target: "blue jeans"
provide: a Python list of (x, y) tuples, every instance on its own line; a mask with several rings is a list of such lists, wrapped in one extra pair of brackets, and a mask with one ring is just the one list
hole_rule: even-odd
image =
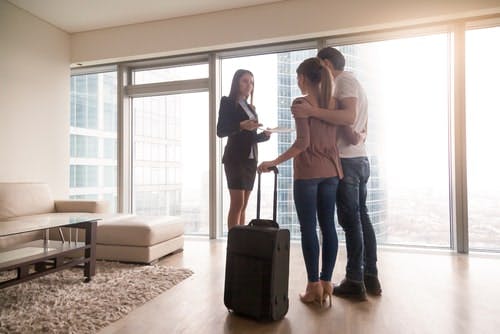
[(345, 232), (347, 253), (346, 278), (356, 281), (363, 281), (364, 274), (378, 275), (376, 264), (377, 260), (377, 249), (375, 233), (369, 216), (366, 204), (367, 194), (367, 184), (370, 174), (370, 165), (367, 157), (357, 157), (355, 158), (342, 158), (341, 161), (344, 174), (344, 178), (340, 181), (337, 194), (337, 212), (339, 223)]
[[(316, 282), (320, 279), (326, 281), (331, 281), (333, 271), (336, 260), (338, 248), (338, 241), (334, 223), (334, 215), (337, 189), (339, 181), (338, 177), (331, 177), (329, 178), (303, 179), (294, 181), (294, 201), (300, 225), (301, 233), (301, 244), (309, 282)], [(319, 258), (319, 243), (316, 228), (316, 223), (318, 219), (323, 238), (322, 251), (322, 265), (321, 272), (318, 276)]]

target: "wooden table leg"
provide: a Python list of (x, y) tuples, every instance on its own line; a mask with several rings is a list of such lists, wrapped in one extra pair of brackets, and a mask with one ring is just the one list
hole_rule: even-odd
[(84, 276), (86, 277), (85, 282), (89, 282), (95, 274), (96, 264), (96, 241), (97, 221), (91, 221), (86, 224), (85, 229), (85, 242), (87, 247), (84, 253), (86, 259), (88, 259), (84, 266)]

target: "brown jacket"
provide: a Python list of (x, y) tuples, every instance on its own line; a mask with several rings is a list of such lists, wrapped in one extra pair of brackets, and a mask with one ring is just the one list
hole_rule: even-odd
[[(307, 179), (329, 177), (333, 177), (337, 176), (342, 179), (343, 174), (336, 142), (338, 127), (314, 118), (295, 118), (297, 136), (293, 146), (303, 151), (294, 159), (294, 179)], [(301, 103), (309, 103), (306, 99), (300, 98)]]

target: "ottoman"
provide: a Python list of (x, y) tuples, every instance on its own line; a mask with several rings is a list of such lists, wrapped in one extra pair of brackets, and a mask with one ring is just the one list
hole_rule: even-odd
[(150, 264), (162, 257), (178, 250), (182, 250), (184, 241), (184, 224), (179, 217), (165, 216), (136, 216), (135, 215), (122, 217), (117, 219), (104, 219), (98, 223), (96, 252), (97, 259), (121, 261), (125, 262), (146, 263)]

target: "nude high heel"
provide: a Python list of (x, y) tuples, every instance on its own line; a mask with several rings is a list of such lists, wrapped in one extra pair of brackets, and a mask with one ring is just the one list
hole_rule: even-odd
[(322, 298), (323, 304), (327, 305), (326, 304), (326, 303), (327, 298), (329, 302), (328, 305), (330, 308), (332, 305), (332, 304), (333, 284), (329, 281), (324, 281), (320, 280), (321, 285), (323, 289), (323, 293)]
[(321, 307), (323, 303), (323, 287), (320, 282), (309, 282), (306, 287), (306, 291), (304, 294), (300, 294), (300, 300), (304, 303), (313, 303), (317, 302)]

